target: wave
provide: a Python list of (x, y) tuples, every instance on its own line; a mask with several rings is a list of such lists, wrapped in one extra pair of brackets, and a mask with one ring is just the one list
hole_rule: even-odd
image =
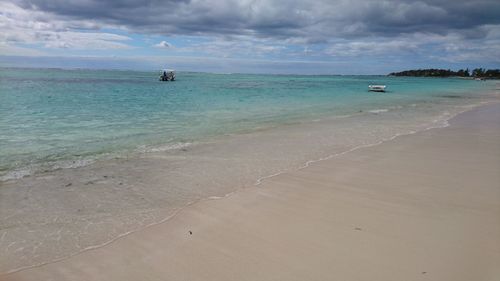
[(180, 143), (167, 144), (156, 146), (150, 146), (152, 147), (146, 146), (138, 146), (140, 147), (135, 150), (138, 152), (145, 153), (158, 152), (162, 152), (174, 150), (183, 149), (193, 145), (193, 143), (189, 142), (178, 142)]
[(372, 110), (369, 110), (368, 112), (376, 114), (381, 113), (387, 112), (390, 110), (388, 109), (376, 109)]
[[(105, 153), (77, 159), (53, 161), (42, 163), (38, 163), (7, 171), (2, 175), (0, 175), (0, 182), (20, 179), (26, 177), (31, 176), (40, 172), (47, 172), (62, 169), (71, 169), (83, 167), (93, 164), (97, 161), (117, 157), (130, 153), (129, 151), (120, 151), (122, 152), (110, 153)], [(190, 142), (179, 142), (177, 143), (173, 143), (156, 146), (140, 146), (132, 152), (135, 153), (145, 153), (164, 152), (173, 150), (184, 149), (194, 144)]]
[(13, 170), (7, 171), (4, 175), (0, 176), (0, 181), (6, 181), (19, 179), (36, 174), (38, 172), (45, 172), (52, 171), (60, 169), (67, 169), (78, 168), (86, 166), (92, 164), (96, 162), (96, 157), (85, 158), (72, 160), (63, 160), (43, 163), (35, 164), (19, 168)]

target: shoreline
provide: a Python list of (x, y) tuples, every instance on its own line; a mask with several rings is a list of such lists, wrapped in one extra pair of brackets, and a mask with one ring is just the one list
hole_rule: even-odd
[[(373, 143), (363, 144), (356, 146), (331, 154), (303, 162), (297, 166), (288, 168), (275, 173), (259, 177), (247, 185), (240, 185), (237, 187), (231, 187), (228, 192), (218, 195), (209, 195), (189, 201), (177, 207), (159, 211), (161, 219), (140, 226), (135, 229), (120, 233), (111, 239), (107, 240), (102, 243), (86, 247), (77, 251), (52, 260), (9, 270), (2, 274), (10, 274), (32, 268), (35, 268), (67, 259), (80, 254), (107, 246), (127, 236), (144, 230), (153, 226), (167, 222), (174, 217), (180, 212), (193, 205), (204, 201), (221, 199), (226, 198), (242, 190), (261, 185), (264, 181), (283, 174), (292, 173), (308, 167), (309, 165), (341, 156), (360, 149), (363, 149), (389, 142), (402, 136), (411, 135), (438, 128), (443, 128), (449, 126), (448, 121), (463, 113), (488, 104), (498, 103), (498, 100), (482, 101), (478, 103), (460, 106), (461, 109), (452, 115), (447, 112), (442, 114), (431, 122), (428, 126), (418, 130), (412, 130), (402, 133), (398, 133), (387, 138), (384, 138)], [(299, 129), (303, 129), (313, 125), (316, 122), (298, 123)], [(368, 112), (364, 112), (361, 116), (369, 115), (378, 116), (380, 113)], [(326, 119), (322, 122), (330, 122), (338, 118), (338, 116)], [(237, 137), (245, 136), (246, 134), (233, 136)], [(120, 159), (120, 163), (126, 160)], [(287, 127), (281, 127), (282, 130)]]
[[(99, 249), (105, 248), (119, 243), (128, 237), (134, 235), (140, 235), (143, 231), (147, 231), (152, 228), (156, 227), (158, 225), (168, 224), (171, 219), (179, 217), (179, 213), (185, 212), (189, 212), (190, 207), (194, 208), (198, 205), (202, 205), (206, 202), (212, 201), (207, 199), (214, 199), (215, 198), (209, 198), (192, 202), (188, 205), (180, 209), (166, 221), (147, 227), (147, 229), (143, 229), (121, 237), (108, 244), (104, 247), (100, 247), (92, 250), (88, 250), (80, 253), (68, 258), (65, 258), (56, 262), (38, 266), (40, 268), (65, 261), (66, 260), (72, 259), (90, 252), (99, 251)], [(286, 172), (272, 177), (266, 177), (267, 180), (258, 182), (259, 183), (267, 184), (269, 180), (272, 183), (274, 177), (286, 176), (292, 174), (300, 172), (300, 170), (307, 170), (306, 167), (311, 167), (316, 166), (322, 164), (317, 164), (309, 166), (309, 162), (304, 165), (304, 167), (294, 171)], [(349, 152), (357, 151), (361, 151), (366, 149), (370, 149), (370, 147), (378, 147), (382, 144), (392, 143), (392, 141), (385, 140), (378, 144), (372, 144), (367, 147), (358, 147)], [(339, 155), (329, 157), (312, 162), (310, 163), (323, 163), (333, 159), (339, 159), (335, 156), (351, 155), (348, 152), (344, 152)], [(237, 194), (247, 192), (252, 192), (247, 188), (243, 188), (230, 193), (231, 194)], [(465, 113), (476, 110), (480, 108), (491, 106), (491, 105), (486, 105), (469, 110)], [(397, 141), (401, 138), (409, 135), (404, 135), (402, 136), (396, 136), (391, 139)], [(423, 133), (431, 130), (430, 129), (423, 132), (422, 131), (411, 135), (419, 135)], [(462, 112), (452, 117), (451, 119), (454, 119), (464, 113)], [(32, 269), (20, 269), (20, 273), (31, 270)], [(232, 198), (232, 196), (227, 195), (222, 198)], [(15, 274), (16, 273), (11, 273), (8, 275)], [(499, 103), (493, 103), (497, 105)]]
[[(32, 265), (20, 267), (5, 272), (8, 274), (29, 268), (41, 266), (62, 260), (87, 251), (103, 247), (130, 234), (140, 231), (152, 226), (166, 222), (173, 217), (180, 211), (188, 207), (201, 201), (225, 198), (236, 192), (251, 187), (260, 185), (265, 180), (283, 174), (292, 172), (306, 168), (311, 164), (337, 157), (356, 150), (378, 145), (395, 139), (401, 136), (410, 135), (437, 128), (448, 127), (448, 121), (463, 113), (485, 105), (486, 104), (498, 103), (497, 99), (491, 100), (477, 102), (473, 104), (463, 105), (455, 107), (456, 112), (452, 115), (447, 111), (438, 116), (425, 127), (415, 130), (411, 130), (401, 133), (397, 133), (387, 138), (381, 139), (373, 143), (363, 144), (342, 150), (326, 156), (320, 153), (319, 158), (307, 160), (301, 164), (281, 170), (279, 172), (259, 177), (245, 185), (230, 188), (228, 192), (217, 195), (209, 195), (186, 202), (182, 205), (161, 211), (160, 219), (134, 229), (118, 234), (113, 238), (99, 244), (92, 245), (73, 253), (48, 261)], [(335, 120), (344, 118), (347, 116), (334, 116), (323, 120), (316, 120), (309, 122), (301, 122), (297, 124), (287, 124), (277, 128), (281, 130), (287, 130), (288, 127), (301, 131), (312, 126), (317, 122), (330, 123)], [(76, 168), (63, 168), (47, 173), (49, 178), (54, 177), (50, 174), (68, 171), (89, 168), (93, 165), (101, 164), (107, 162), (95, 162), (89, 165)], [(380, 116), (378, 112), (365, 111), (367, 112), (353, 114), (346, 117), (366, 117), (367, 115)], [(117, 166), (130, 161), (128, 157), (127, 158), (109, 159), (107, 161), (117, 162)], [(245, 133), (243, 134), (232, 134), (228, 137), (238, 138), (253, 134)], [(155, 152), (164, 153), (162, 149), (157, 151), (145, 153), (144, 157), (153, 157)], [(46, 177), (42, 174), (37, 176), (40, 180), (44, 181)], [(490, 93), (486, 96), (496, 97), (496, 93)], [(206, 142), (205, 145), (210, 145), (210, 143), (217, 143), (217, 141)], [(273, 128), (261, 132), (266, 133), (271, 132)], [(183, 145), (181, 149), (173, 150), (179, 152), (185, 149)], [(138, 157), (134, 160), (139, 160), (143, 157)], [(392, 108), (391, 110), (400, 110), (397, 108)], [(387, 111), (382, 112), (382, 114), (386, 113)], [(195, 142), (194, 146), (198, 145)], [(10, 183), (7, 180), (6, 184)], [(81, 175), (85, 176), (85, 173)]]
[[(313, 119), (288, 121), (267, 126), (224, 134), (219, 136), (211, 136), (198, 140), (190, 140), (168, 143), (170, 142), (138, 147), (131, 150), (108, 152), (83, 158), (58, 160), (45, 163), (39, 163), (29, 166), (13, 169), (0, 176), (0, 184), (5, 184), (28, 177), (41, 176), (61, 170), (81, 168), (95, 164), (99, 162), (147, 157), (157, 153), (178, 151), (187, 148), (198, 145), (204, 145), (226, 141), (228, 137), (235, 137), (249, 135), (263, 132), (265, 133), (277, 129), (283, 129), (288, 127), (307, 126), (319, 122), (332, 122), (341, 119), (347, 118), (366, 117), (385, 113), (396, 110), (400, 110), (404, 106), (388, 106), (388, 108), (375, 108), (343, 115), (326, 115)], [(497, 102), (492, 100), (466, 105), (466, 109), (462, 110), (445, 120), (433, 120), (445, 122), (455, 116), (471, 109), (488, 103)], [(425, 130), (435, 128), (431, 127), (422, 129)], [(405, 132), (400, 135), (405, 135)]]

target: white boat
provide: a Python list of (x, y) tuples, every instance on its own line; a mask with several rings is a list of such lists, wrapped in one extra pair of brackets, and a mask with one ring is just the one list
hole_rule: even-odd
[(370, 85), (369, 86), (368, 85), (369, 91), (380, 92), (385, 92), (386, 86), (387, 85)]
[(176, 76), (175, 75), (175, 70), (171, 69), (163, 69), (162, 71), (161, 69), (159, 80), (162, 81), (174, 81)]

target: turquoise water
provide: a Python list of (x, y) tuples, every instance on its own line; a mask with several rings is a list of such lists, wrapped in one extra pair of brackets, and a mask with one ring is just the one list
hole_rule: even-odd
[[(240, 188), (252, 186), (271, 176), (297, 169), (316, 161), (427, 129), (446, 126), (448, 119), (472, 106), (498, 99), (494, 94), (495, 83), (455, 79), (412, 78), (377, 76), (314, 76), (178, 73), (176, 82), (159, 82), (156, 72), (0, 68), (0, 272), (10, 272), (59, 260), (86, 250), (102, 246), (124, 235), (167, 220), (180, 209), (199, 200), (224, 196)], [(387, 84), (389, 92), (373, 93), (367, 91), (368, 84)]]
[[(88, 160), (110, 155), (147, 151), (159, 146), (172, 145), (194, 142), (226, 134), (244, 132), (291, 123), (311, 120), (325, 116), (346, 115), (367, 111), (426, 102), (432, 104), (459, 98), (471, 97), (488, 83), (456, 79), (411, 78), (376, 76), (316, 76), (177, 73), (177, 82), (158, 82), (157, 72), (41, 69), (10, 69), (2, 68), (0, 74), (0, 177), (8, 175), (13, 171), (21, 171), (20, 176), (36, 171), (83, 164)], [(389, 90), (385, 95), (367, 92), (368, 84), (387, 84)]]

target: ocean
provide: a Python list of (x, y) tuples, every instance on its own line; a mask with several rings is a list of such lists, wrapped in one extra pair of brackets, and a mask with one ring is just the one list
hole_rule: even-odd
[[(4, 180), (23, 176), (43, 170), (82, 165), (104, 156), (150, 150), (170, 144), (174, 148), (180, 145), (226, 134), (238, 133), (298, 122), (308, 121), (327, 116), (341, 116), (376, 110), (383, 111), (391, 108), (425, 104), (430, 107), (456, 103), (458, 98), (475, 98), (477, 90), (483, 86), (474, 81), (455, 79), (402, 78), (379, 76), (314, 76), (178, 73), (178, 80), (173, 83), (160, 83), (155, 72), (42, 69), (0, 69), (0, 177)], [(369, 93), (366, 89), (368, 84), (388, 84), (388, 92), (384, 94)]]
[[(257, 185), (268, 177), (306, 166), (311, 163), (359, 148), (377, 144), (398, 136), (447, 125), (447, 120), (458, 113), (487, 102), (498, 100), (494, 81), (477, 81), (454, 78), (432, 78), (360, 76), (223, 74), (179, 72), (175, 82), (160, 82), (156, 71), (82, 70), (0, 68), (0, 272), (8, 272), (53, 261), (106, 244), (126, 234), (166, 220), (183, 207), (199, 200), (222, 197), (241, 188)], [(388, 86), (385, 93), (368, 92), (369, 84), (384, 84)]]

